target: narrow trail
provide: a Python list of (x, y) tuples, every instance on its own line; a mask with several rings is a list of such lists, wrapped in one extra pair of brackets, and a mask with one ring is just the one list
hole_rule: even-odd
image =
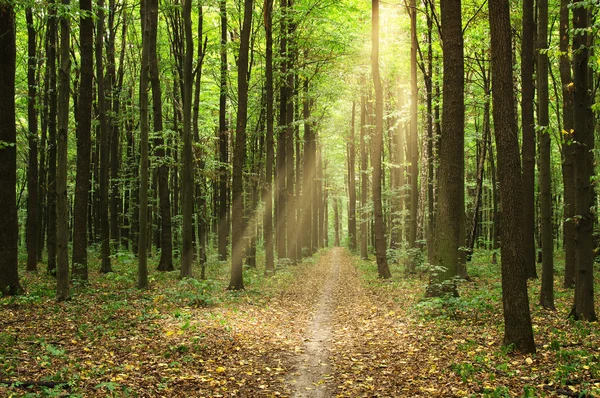
[(343, 248), (334, 248), (320, 263), (328, 268), (322, 291), (316, 306), (315, 314), (306, 331), (304, 352), (299, 359), (296, 371), (292, 376), (291, 384), (294, 390), (293, 398), (319, 398), (331, 396), (331, 392), (327, 381), (332, 379), (331, 373), (332, 368), (329, 358), (331, 352), (333, 329), (333, 319), (337, 301), (335, 293), (338, 286), (341, 257), (343, 253)]

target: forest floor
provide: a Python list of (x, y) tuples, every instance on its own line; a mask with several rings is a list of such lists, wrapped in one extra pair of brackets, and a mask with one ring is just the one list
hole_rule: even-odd
[[(341, 248), (334, 248), (296, 266), (281, 266), (273, 277), (263, 277), (262, 270), (246, 269), (246, 291), (227, 292), (226, 263), (209, 265), (208, 281), (177, 280), (177, 272), (151, 274), (151, 290), (139, 291), (134, 288), (136, 259), (126, 254), (117, 255), (113, 265), (115, 272), (107, 275), (92, 273), (89, 285), (74, 287), (72, 300), (62, 303), (54, 302), (54, 280), (43, 272), (23, 274), (22, 281), (28, 294), (15, 298), (0, 298), (0, 396), (281, 397), (346, 397), (485, 396), (489, 397), (538, 396), (600, 396), (600, 333), (598, 325), (566, 320), (573, 291), (558, 288), (560, 275), (556, 276), (556, 312), (549, 312), (531, 304), (538, 353), (522, 356), (502, 347), (502, 317), (498, 265), (489, 264), (486, 252), (469, 264), (472, 281), (460, 284), (461, 297), (423, 300), (426, 273), (407, 276), (401, 264), (391, 263), (393, 278), (387, 281), (377, 280), (375, 263), (361, 260)], [(539, 281), (530, 283), (530, 296), (535, 304), (539, 293)]]

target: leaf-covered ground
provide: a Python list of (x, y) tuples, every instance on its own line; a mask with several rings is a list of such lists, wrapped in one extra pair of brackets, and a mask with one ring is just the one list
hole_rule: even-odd
[[(422, 301), (426, 275), (405, 276), (401, 265), (392, 263), (392, 281), (378, 281), (374, 264), (349, 255), (343, 249), (334, 249), (299, 265), (281, 267), (274, 277), (264, 278), (261, 270), (246, 270), (246, 292), (226, 292), (228, 266), (211, 261), (208, 281), (177, 280), (177, 273), (152, 273), (150, 291), (141, 292), (134, 289), (136, 259), (123, 255), (114, 260), (115, 273), (104, 275), (92, 273), (89, 285), (74, 287), (72, 301), (56, 304), (53, 295), (54, 280), (42, 272), (21, 276), (28, 294), (17, 298), (0, 298), (0, 380), (14, 382), (68, 382), (54, 388), (0, 384), (0, 396), (65, 396), (264, 397), (307, 396), (362, 397), (459, 396), (600, 396), (600, 333), (597, 325), (566, 320), (573, 292), (561, 289), (557, 274), (557, 312), (548, 312), (536, 306), (540, 282), (530, 282), (537, 354), (528, 356), (511, 353), (501, 346), (502, 319), (498, 265), (489, 264), (487, 254), (475, 259), (469, 270), (473, 280), (460, 285), (461, 297)], [(331, 331), (315, 339), (315, 326)], [(320, 356), (313, 364), (310, 357)]]

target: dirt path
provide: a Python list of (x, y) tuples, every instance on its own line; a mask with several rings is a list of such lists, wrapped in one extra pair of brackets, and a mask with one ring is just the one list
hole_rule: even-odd
[(341, 259), (343, 252), (343, 248), (335, 248), (319, 262), (327, 268), (326, 277), (319, 299), (317, 303), (314, 316), (306, 332), (304, 352), (299, 359), (297, 368), (290, 382), (293, 387), (294, 392), (293, 396), (297, 398), (313, 398), (327, 397), (331, 395), (330, 387), (327, 382), (331, 380), (331, 364), (329, 360), (332, 343), (332, 321), (337, 303), (335, 292), (338, 285)]

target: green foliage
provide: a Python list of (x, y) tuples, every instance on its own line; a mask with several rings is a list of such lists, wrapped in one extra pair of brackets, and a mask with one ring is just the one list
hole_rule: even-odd
[(191, 278), (184, 278), (178, 283), (176, 288), (171, 291), (169, 295), (176, 302), (182, 305), (204, 307), (209, 307), (217, 304), (219, 300), (214, 296), (215, 284), (209, 280), (199, 280)]

